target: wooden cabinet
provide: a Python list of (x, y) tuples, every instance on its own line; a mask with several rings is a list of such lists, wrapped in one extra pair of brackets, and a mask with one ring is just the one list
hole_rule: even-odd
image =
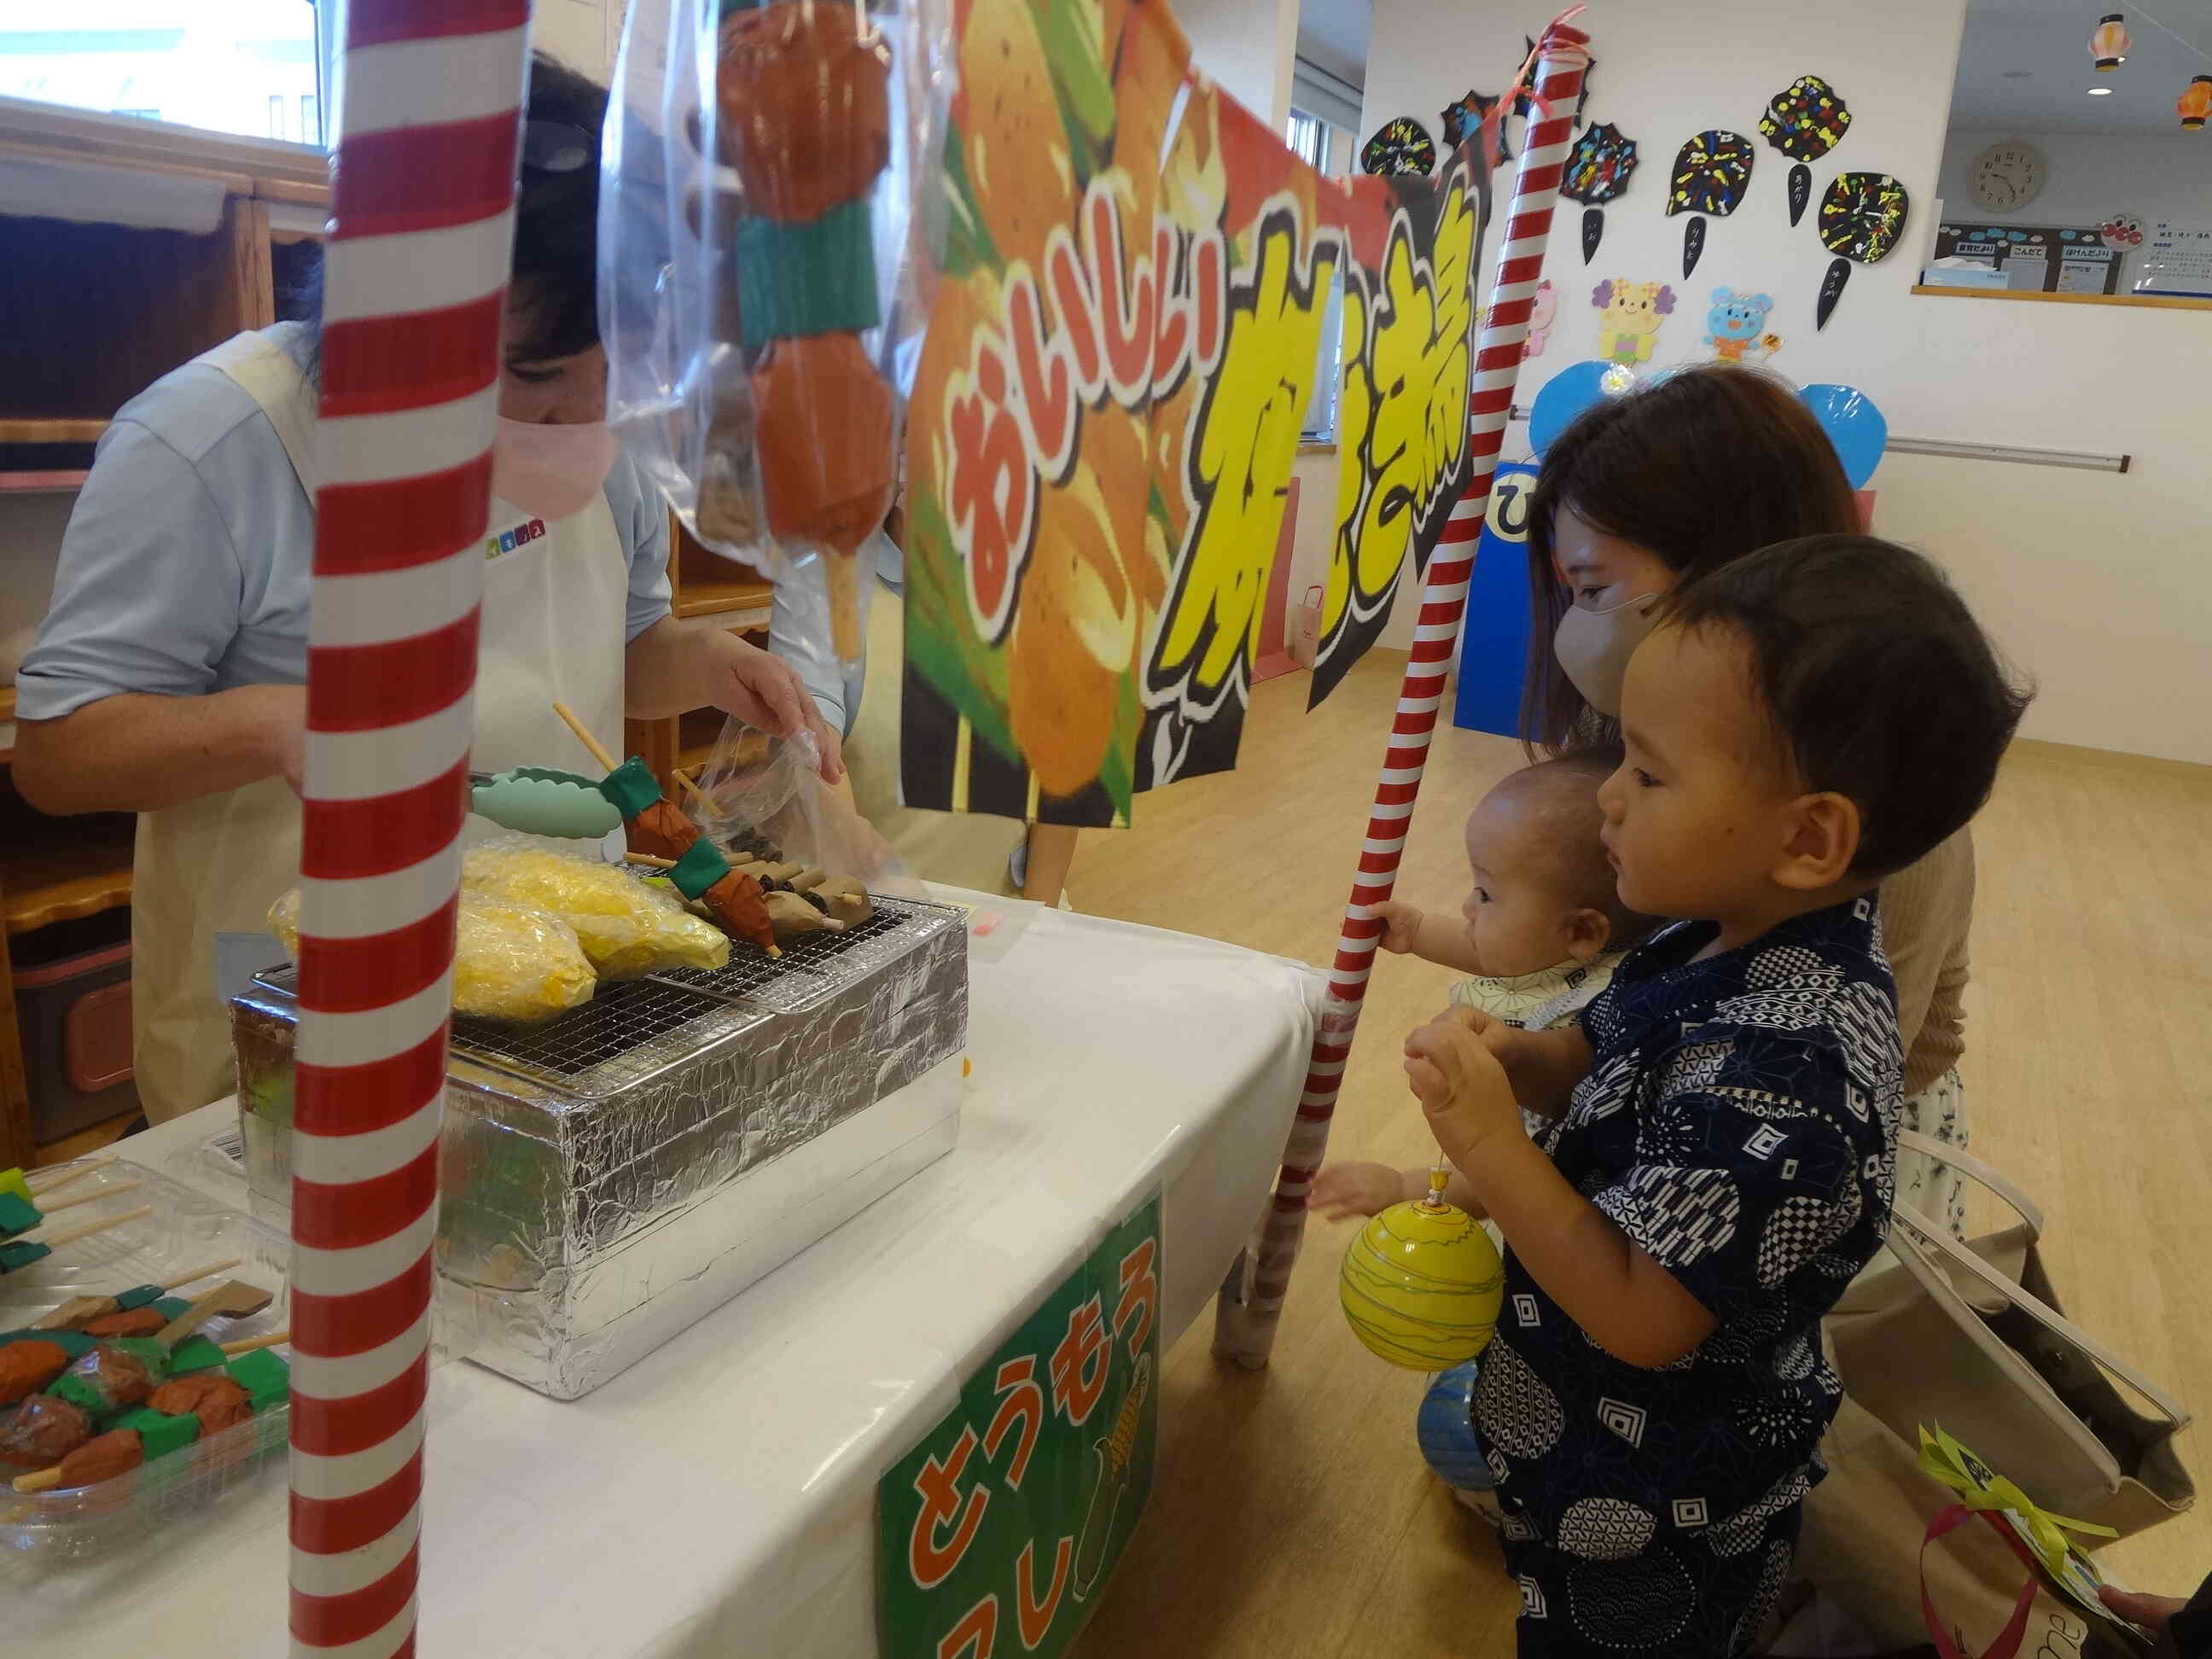
[[(138, 206), (118, 210), (125, 223), (0, 215), (0, 495), (73, 490), (82, 480), (94, 446), (116, 409), (160, 375), (235, 333), (276, 321), (282, 249), (313, 234), (326, 195), (325, 156), (308, 149), (0, 98), (0, 160), (46, 169), (91, 197), (105, 192)], [(50, 1146), (39, 1146), (32, 1123), (11, 987), (8, 941), (130, 903), (132, 819), (123, 814), (57, 820), (35, 812), (13, 789), (14, 687), (0, 680), (0, 1169), (70, 1156), (120, 1132), (129, 1115)], [(175, 222), (202, 223), (202, 229), (153, 227), (166, 214)], [(0, 544), (0, 562), (25, 556)], [(24, 580), (0, 563), (0, 580)]]

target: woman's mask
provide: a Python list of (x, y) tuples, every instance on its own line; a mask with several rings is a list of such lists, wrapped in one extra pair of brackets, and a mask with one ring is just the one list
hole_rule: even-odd
[(1602, 714), (1619, 719), (1626, 666), (1635, 650), (1656, 628), (1659, 593), (1632, 596), (1604, 611), (1572, 607), (1561, 618), (1555, 631), (1553, 653), (1561, 670), (1590, 706)]
[(501, 417), (493, 446), (492, 491), (498, 498), (546, 520), (558, 520), (578, 514), (599, 495), (620, 452), (620, 443), (605, 422), (556, 424), (519, 422)]

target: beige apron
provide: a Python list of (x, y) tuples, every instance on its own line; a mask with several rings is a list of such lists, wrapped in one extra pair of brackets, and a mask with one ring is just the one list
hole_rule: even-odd
[[(132, 933), (136, 1083), (149, 1119), (161, 1122), (232, 1092), (235, 1086), (228, 1016), (216, 994), (215, 936), (223, 933), (265, 933), (269, 905), (298, 880), (301, 815), (297, 799), (280, 777), (140, 816), (135, 848)], [(489, 771), (524, 763), (589, 767), (550, 703), (564, 699), (606, 744), (621, 742), (629, 562), (604, 493), (583, 511), (488, 557), (484, 571), (471, 766)], [(254, 398), (270, 420), (303, 486), (313, 498), (313, 390), (289, 354), (262, 334), (247, 331), (196, 359), (220, 369)], [(532, 515), (494, 500), (489, 533), (538, 524)]]

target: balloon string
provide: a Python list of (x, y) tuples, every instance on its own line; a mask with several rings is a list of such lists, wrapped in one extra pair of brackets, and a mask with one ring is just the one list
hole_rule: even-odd
[(1450, 1167), (1448, 1160), (1439, 1158), (1430, 1172), (1428, 1194), (1419, 1201), (1422, 1208), (1435, 1210), (1446, 1207), (1445, 1193), (1449, 1181)]

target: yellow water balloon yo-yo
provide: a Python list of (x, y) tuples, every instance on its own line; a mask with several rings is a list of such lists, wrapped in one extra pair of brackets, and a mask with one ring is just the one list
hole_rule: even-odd
[(1491, 1340), (1504, 1297), (1504, 1269), (1495, 1244), (1474, 1217), (1443, 1199), (1447, 1173), (1441, 1168), (1431, 1176), (1430, 1194), (1421, 1200), (1397, 1203), (1373, 1217), (1349, 1243), (1340, 1271), (1340, 1304), (1354, 1333), (1374, 1354), (1397, 1365), (1422, 1371), (1439, 1370), (1477, 1357)]

